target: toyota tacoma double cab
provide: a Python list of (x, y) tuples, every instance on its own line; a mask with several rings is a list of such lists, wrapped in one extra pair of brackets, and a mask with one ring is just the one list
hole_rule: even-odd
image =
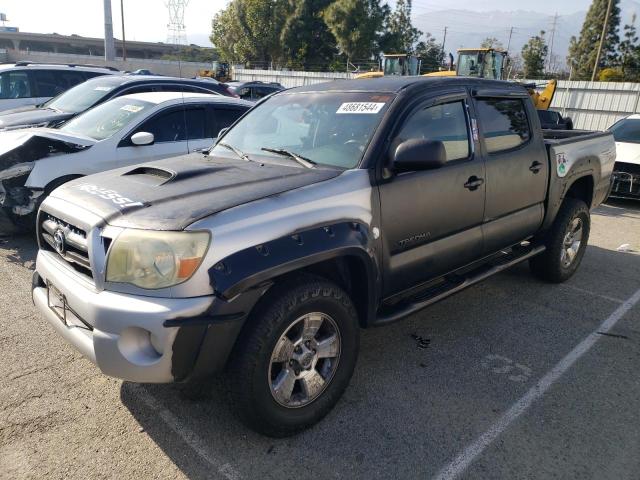
[(234, 406), (243, 420), (255, 430), (271, 436), (287, 436), (317, 423), (338, 401), (352, 376), (358, 354), (360, 328), (387, 325), (526, 259), (535, 275), (550, 282), (564, 282), (575, 272), (584, 256), (590, 229), (590, 211), (609, 194), (616, 147), (611, 133), (542, 131), (535, 108), (524, 87), (504, 82), (466, 78), (405, 77), (333, 82), (287, 90), (265, 99), (225, 131), (206, 155), (192, 154), (109, 171), (72, 181), (54, 190), (42, 204), (38, 218), (39, 252), (33, 282), (33, 301), (54, 329), (108, 375), (136, 382), (186, 382), (225, 372)]

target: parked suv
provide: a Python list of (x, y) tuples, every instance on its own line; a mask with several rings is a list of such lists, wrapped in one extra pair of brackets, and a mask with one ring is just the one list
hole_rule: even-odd
[(283, 90), (284, 88), (280, 83), (274, 82), (251, 81), (243, 82), (236, 81), (234, 82), (227, 82), (228, 87), (238, 95), (242, 99), (256, 102), (260, 99), (279, 91)]
[(358, 357), (360, 329), (399, 320), (519, 262), (529, 260), (534, 275), (551, 282), (562, 282), (574, 275), (586, 250), (590, 228), (590, 211), (607, 197), (615, 155), (614, 136), (609, 132), (543, 131), (527, 89), (511, 83), (467, 78), (386, 77), (375, 80), (338, 81), (292, 89), (271, 96), (246, 113), (222, 136), (207, 156), (184, 156), (101, 173), (65, 184), (46, 198), (39, 212), (39, 250), (33, 284), (33, 301), (54, 329), (108, 375), (139, 382), (168, 382), (202, 378), (226, 369), (234, 406), (247, 424), (268, 435), (288, 435), (312, 425), (332, 409), (348, 384)]
[(109, 75), (110, 76), (91, 79), (67, 91), (37, 107), (0, 113), (0, 131), (19, 128), (32, 127), (53, 127), (57, 126), (90, 108), (115, 97), (134, 93), (178, 91), (186, 93), (205, 93), (222, 95), (237, 98), (237, 96), (226, 87), (218, 82), (160, 76)]
[(117, 72), (116, 68), (74, 64), (62, 65), (44, 64), (29, 62), (17, 62), (17, 63), (0, 65), (0, 111), (27, 106), (38, 105), (88, 79), (98, 76)]

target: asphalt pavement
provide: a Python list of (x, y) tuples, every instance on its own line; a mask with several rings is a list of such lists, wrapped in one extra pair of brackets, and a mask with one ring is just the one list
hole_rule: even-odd
[(350, 386), (336, 408), (317, 426), (293, 438), (273, 440), (246, 429), (233, 415), (222, 381), (214, 381), (207, 394), (197, 400), (175, 385), (141, 385), (108, 378), (61, 339), (37, 313), (30, 300), (30, 282), (36, 254), (36, 244), (29, 235), (0, 241), (0, 478), (94, 479), (99, 478), (330, 479), (334, 478), (499, 479), (640, 479), (640, 238), (640, 202), (615, 202), (594, 211), (590, 244), (578, 273), (564, 285), (548, 285), (531, 277), (524, 263), (395, 324), (361, 332), (361, 354)]

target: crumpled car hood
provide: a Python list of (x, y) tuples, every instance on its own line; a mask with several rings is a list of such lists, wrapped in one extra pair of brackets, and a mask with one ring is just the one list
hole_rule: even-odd
[(0, 179), (11, 178), (10, 169), (17, 165), (33, 162), (54, 155), (74, 153), (89, 148), (97, 142), (91, 138), (72, 135), (55, 129), (37, 128), (39, 129), (28, 129), (0, 132)]
[(240, 160), (205, 156), (201, 152), (104, 172), (71, 181), (54, 190), (51, 195), (78, 205), (102, 217), (113, 226), (161, 230), (181, 230), (198, 220), (236, 206), (337, 177), (342, 170), (322, 168), (308, 169), (298, 166), (251, 162)]
[(24, 126), (42, 125), (41, 124), (52, 125), (70, 119), (75, 115), (71, 113), (58, 112), (48, 109), (37, 108), (23, 111), (11, 112), (12, 113), (4, 112), (0, 115), (0, 129), (9, 128)]

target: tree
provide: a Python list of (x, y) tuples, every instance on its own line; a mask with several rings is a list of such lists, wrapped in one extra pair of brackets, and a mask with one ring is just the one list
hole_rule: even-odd
[(411, 18), (412, 4), (412, 0), (397, 0), (395, 9), (392, 13), (387, 8), (385, 16), (385, 31), (381, 37), (381, 46), (386, 53), (412, 53), (422, 33), (422, 32), (413, 26)]
[(525, 78), (534, 79), (542, 78), (544, 74), (544, 66), (548, 51), (548, 47), (544, 38), (545, 31), (541, 31), (540, 34), (530, 38), (528, 42), (523, 46), (521, 55), (523, 60), (524, 74)]
[(231, 0), (228, 6), (214, 17), (212, 24), (212, 30), (211, 41), (220, 52), (222, 58), (228, 61), (255, 62), (265, 65), (280, 58), (282, 54), (280, 35), (284, 21), (284, 14), (287, 0)]
[(378, 0), (335, 0), (323, 13), (324, 21), (335, 38), (340, 51), (351, 61), (372, 59), (377, 53), (377, 41), (383, 26), (384, 16), (384, 11)]
[[(640, 78), (640, 48), (638, 45), (638, 38), (635, 25), (637, 15), (633, 14), (631, 24), (625, 25), (623, 36), (624, 40), (620, 42), (619, 48), (620, 56), (620, 69), (624, 80), (627, 81), (637, 82)], [(610, 77), (609, 72), (605, 77)], [(602, 72), (601, 77), (605, 73)]]
[(284, 59), (288, 66), (308, 70), (326, 70), (337, 52), (336, 40), (325, 22), (322, 12), (331, 4), (333, 0), (289, 0), (286, 13), (286, 19), (280, 36), (280, 40), (283, 46)]
[(490, 48), (497, 49), (501, 50), (504, 49), (503, 43), (496, 38), (494, 37), (486, 37), (482, 42), (480, 46), (480, 48)]
[(442, 44), (438, 43), (434, 37), (429, 33), (425, 33), (425, 41), (421, 41), (416, 45), (415, 54), (422, 62), (422, 73), (428, 73), (438, 71), (443, 64), (444, 60), (444, 52), (442, 48)]
[(612, 5), (605, 31), (602, 51), (598, 68), (602, 68), (615, 65), (617, 59), (616, 48), (619, 42), (618, 29), (620, 22), (620, 10), (619, 6), (620, 0), (593, 0), (582, 27), (579, 38), (571, 37), (568, 59), (569, 64), (573, 70), (573, 78), (579, 80), (590, 80), (592, 75), (595, 65), (609, 1), (611, 1)]

